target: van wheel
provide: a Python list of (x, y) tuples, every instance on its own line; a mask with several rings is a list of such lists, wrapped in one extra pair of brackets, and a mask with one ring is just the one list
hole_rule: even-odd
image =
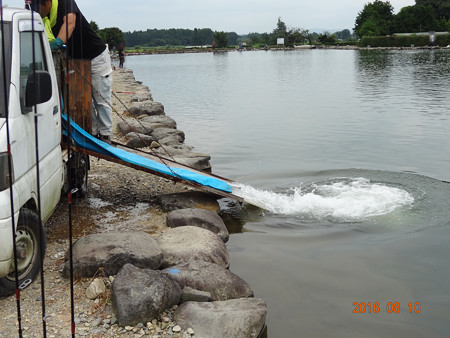
[[(20, 211), (16, 234), (16, 248), (19, 288), (22, 289), (26, 288), (36, 277), (40, 270), (40, 257), (41, 249), (45, 254), (46, 244), (46, 238), (45, 231), (42, 226), (42, 241), (39, 240), (39, 220), (36, 213), (28, 209), (24, 209)], [(15, 274), (14, 261), (13, 261), (10, 274), (5, 277), (0, 279), (0, 296), (7, 296), (14, 293), (16, 289), (16, 278)]]

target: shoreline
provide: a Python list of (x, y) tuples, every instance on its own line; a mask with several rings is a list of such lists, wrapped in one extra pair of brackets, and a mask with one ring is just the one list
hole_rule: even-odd
[(125, 56), (152, 55), (179, 54), (217, 53), (240, 52), (269, 51), (283, 51), (306, 50), (316, 49), (337, 50), (446, 50), (450, 50), (450, 46), (423, 46), (401, 47), (370, 47), (372, 46), (362, 47), (354, 45), (336, 46), (318, 46), (304, 47), (300, 45), (297, 48), (293, 47), (287, 47), (255, 48), (243, 48), (241, 51), (236, 48), (220, 49), (204, 48), (206, 49), (176, 49), (172, 50), (168, 49), (140, 51), (138, 52), (127, 51)]

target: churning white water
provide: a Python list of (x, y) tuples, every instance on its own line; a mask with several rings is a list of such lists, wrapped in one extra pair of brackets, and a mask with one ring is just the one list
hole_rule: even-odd
[(283, 193), (257, 189), (240, 183), (233, 184), (233, 193), (243, 198), (248, 203), (255, 205), (275, 214), (294, 215), (303, 215), (317, 219), (331, 218), (340, 221), (344, 220), (351, 221), (361, 220), (369, 217), (387, 214), (400, 207), (413, 205), (414, 200), (413, 196), (403, 189), (379, 183), (374, 183), (364, 178), (339, 178), (309, 185), (305, 187), (294, 187)]

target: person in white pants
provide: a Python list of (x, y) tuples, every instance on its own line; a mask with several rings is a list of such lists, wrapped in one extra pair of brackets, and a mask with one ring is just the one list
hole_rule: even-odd
[(32, 0), (32, 7), (37, 9), (42, 17), (51, 49), (57, 50), (67, 46), (69, 58), (78, 59), (91, 60), (92, 94), (92, 135), (99, 137), (101, 140), (111, 144), (110, 138), (112, 130), (112, 110), (111, 106), (112, 70), (108, 47), (94, 31), (86, 19), (80, 11), (74, 0)]

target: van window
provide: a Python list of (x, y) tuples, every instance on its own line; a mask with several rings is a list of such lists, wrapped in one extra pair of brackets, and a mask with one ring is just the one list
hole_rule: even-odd
[[(24, 113), (31, 111), (32, 107), (25, 107), (25, 94), (27, 81), (29, 74), (36, 70), (47, 70), (47, 66), (45, 62), (43, 47), (42, 35), (37, 32), (21, 32), (20, 35), (20, 96), (22, 111)], [(33, 51), (33, 45), (34, 47), (34, 54)]]
[[(11, 67), (11, 30), (11, 26), (9, 22), (3, 22), (0, 26), (0, 91), (0, 118), (6, 117), (6, 110), (8, 102), (9, 94), (9, 90)], [(5, 60), (2, 58), (5, 57)]]

